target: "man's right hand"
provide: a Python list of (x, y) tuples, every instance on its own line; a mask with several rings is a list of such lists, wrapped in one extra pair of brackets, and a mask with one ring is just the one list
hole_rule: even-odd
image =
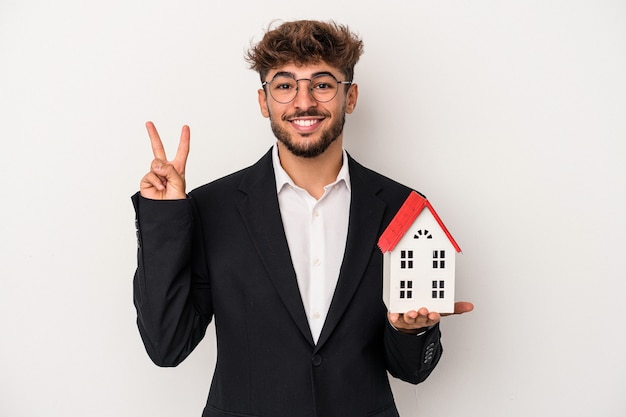
[(176, 155), (172, 161), (168, 161), (165, 152), (162, 142), (156, 129), (152, 122), (147, 122), (146, 127), (149, 135), (154, 156), (149, 173), (142, 178), (140, 185), (140, 193), (142, 197), (157, 200), (163, 200), (186, 199), (185, 168), (190, 146), (190, 130), (188, 126), (183, 126)]

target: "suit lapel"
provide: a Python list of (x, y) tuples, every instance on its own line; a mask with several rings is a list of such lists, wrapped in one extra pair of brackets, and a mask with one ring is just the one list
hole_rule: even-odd
[(241, 183), (240, 190), (247, 195), (239, 204), (238, 208), (252, 240), (274, 286), (287, 310), (305, 338), (313, 345), (313, 341), (298, 286), (281, 218), (270, 151), (252, 167)]
[[(256, 249), (281, 300), (304, 337), (314, 345), (297, 282), (281, 218), (270, 151), (253, 166), (241, 182), (240, 189), (246, 195), (239, 204), (238, 208)], [(326, 320), (315, 350), (319, 350), (328, 339), (341, 319), (363, 277), (377, 240), (386, 205), (377, 195), (381, 188), (380, 184), (372, 182), (365, 169), (349, 157), (349, 166), (352, 192), (346, 248), (337, 285)]]
[(379, 231), (386, 205), (376, 194), (381, 188), (379, 184), (370, 181), (365, 170), (349, 156), (349, 163), (351, 186), (352, 191), (347, 241), (346, 248), (337, 285), (325, 323), (316, 347), (318, 351), (329, 337), (343, 315), (355, 292), (368, 266), (372, 251), (377, 243)]

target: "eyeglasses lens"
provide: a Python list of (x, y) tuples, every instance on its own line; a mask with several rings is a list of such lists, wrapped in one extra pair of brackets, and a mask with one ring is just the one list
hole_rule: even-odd
[(338, 81), (331, 75), (324, 74), (313, 77), (311, 80), (303, 79), (297, 81), (292, 77), (281, 75), (276, 76), (268, 84), (270, 93), (277, 102), (284, 103), (288, 103), (295, 99), (299, 87), (298, 83), (309, 82), (308, 88), (313, 98), (319, 102), (327, 102), (331, 100), (336, 96), (338, 89)]

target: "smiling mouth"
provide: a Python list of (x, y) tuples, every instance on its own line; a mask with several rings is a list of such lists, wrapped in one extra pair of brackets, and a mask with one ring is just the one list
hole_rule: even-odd
[(300, 127), (310, 127), (316, 125), (320, 123), (322, 119), (295, 119), (290, 121), (292, 123)]

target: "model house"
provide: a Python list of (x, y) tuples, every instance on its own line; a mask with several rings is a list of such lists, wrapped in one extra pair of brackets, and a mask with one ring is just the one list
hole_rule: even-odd
[(452, 313), (454, 309), (455, 279), (455, 257), (461, 250), (427, 199), (413, 191), (402, 206), (378, 241), (378, 245), (383, 254), (383, 299), (389, 311), (395, 313), (402, 313), (424, 307), (439, 313)]

